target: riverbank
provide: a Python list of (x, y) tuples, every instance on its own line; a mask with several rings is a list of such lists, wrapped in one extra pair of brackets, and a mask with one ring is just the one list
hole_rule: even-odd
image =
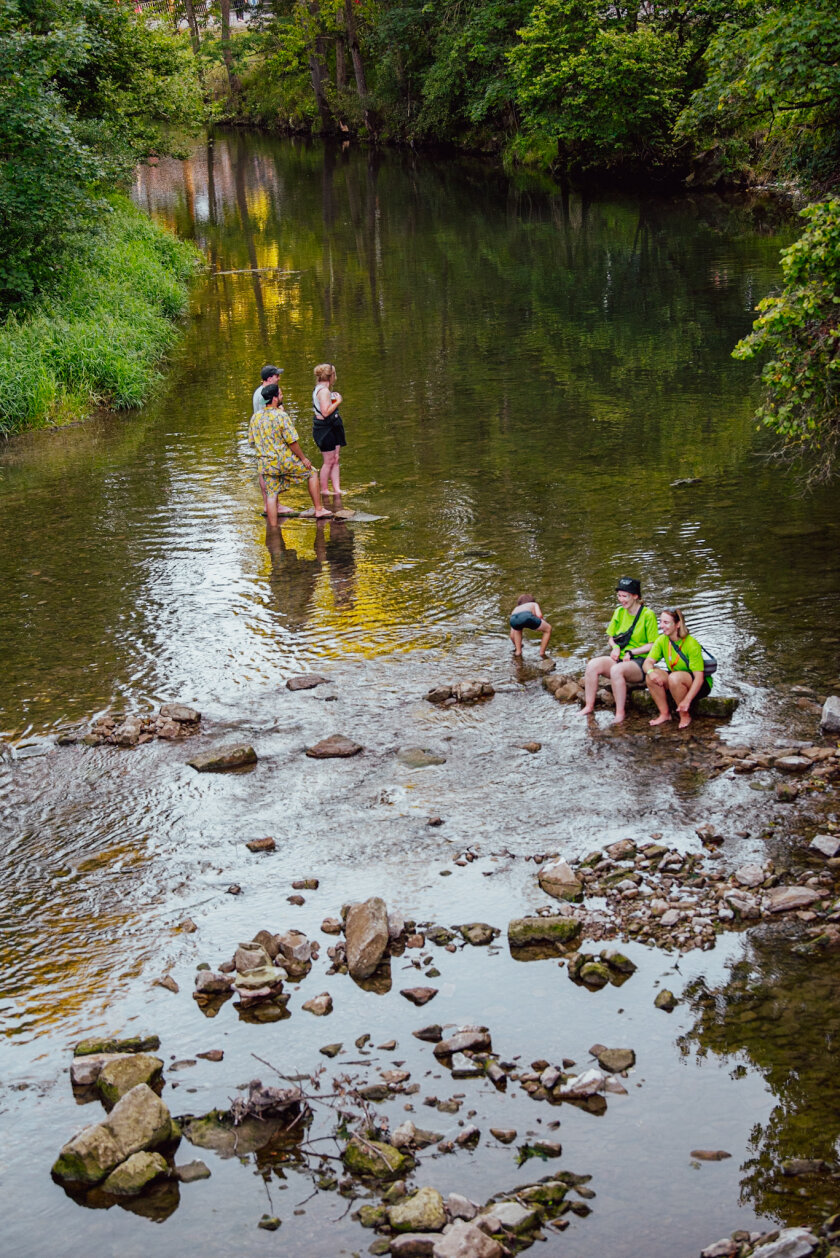
[(200, 252), (148, 218), (123, 195), (110, 198), (111, 210), (97, 234), (87, 239), (57, 278), (54, 290), (23, 318), (9, 317), (0, 328), (0, 437), (47, 424), (61, 425), (87, 417), (98, 406), (121, 410), (141, 406), (159, 376), (159, 363), (179, 336), (179, 322), (187, 309), (190, 278), (200, 266)]

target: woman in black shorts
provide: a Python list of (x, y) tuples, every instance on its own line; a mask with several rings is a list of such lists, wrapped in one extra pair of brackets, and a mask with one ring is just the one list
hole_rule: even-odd
[(325, 494), (331, 479), (334, 494), (340, 495), (340, 448), (347, 445), (343, 422), (337, 409), (343, 400), (341, 394), (335, 391), (336, 372), (333, 364), (323, 363), (314, 368), (316, 384), (313, 393), (313, 440), (324, 456), (320, 474), (321, 493)]

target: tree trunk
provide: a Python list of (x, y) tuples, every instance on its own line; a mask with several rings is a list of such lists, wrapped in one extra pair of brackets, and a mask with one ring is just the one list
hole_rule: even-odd
[[(322, 53), (324, 39), (320, 34), (310, 40), (308, 60), (311, 81), (323, 132), (330, 131), (332, 127), (332, 117), (324, 86), (329, 80)], [(313, 28), (317, 31), (320, 21), (320, 13), (318, 0), (309, 0), (308, 8)]]
[(227, 74), (230, 96), (235, 99), (238, 95), (241, 86), (237, 76), (232, 69), (233, 59), (230, 44), (230, 0), (220, 0), (221, 20), (221, 40), (224, 62)]
[(347, 86), (347, 74), (346, 45), (343, 36), (337, 36), (335, 43), (336, 85), (337, 90), (344, 90)]
[(367, 88), (364, 67), (359, 46), (353, 9), (353, 0), (344, 0), (344, 10), (345, 28), (353, 66), (358, 95), (364, 100), (367, 96)]
[(190, 36), (194, 53), (198, 53), (200, 46), (200, 38), (198, 25), (193, 0), (184, 0), (185, 9)]

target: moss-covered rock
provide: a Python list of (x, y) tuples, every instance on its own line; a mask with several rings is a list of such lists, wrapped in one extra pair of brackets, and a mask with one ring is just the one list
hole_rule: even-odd
[(549, 1213), (556, 1212), (562, 1203), (568, 1191), (568, 1186), (560, 1182), (553, 1181), (545, 1183), (533, 1185), (520, 1191), (517, 1196), (528, 1203), (542, 1207)]
[(99, 1183), (118, 1165), (134, 1153), (153, 1150), (173, 1139), (172, 1121), (167, 1107), (146, 1084), (139, 1084), (119, 1100), (105, 1122), (85, 1128), (63, 1147), (52, 1169), (55, 1177), (64, 1182), (87, 1184)]
[(93, 1037), (82, 1041), (77, 1044), (74, 1051), (74, 1056), (78, 1057), (97, 1053), (125, 1053), (156, 1052), (160, 1047), (160, 1041), (157, 1035), (142, 1037), (138, 1036), (120, 1039), (112, 1037), (97, 1038)]
[(114, 1056), (103, 1065), (96, 1081), (96, 1088), (106, 1106), (111, 1107), (133, 1088), (142, 1083), (152, 1086), (160, 1080), (163, 1068), (163, 1061), (154, 1055), (143, 1052)]
[(379, 1141), (364, 1139), (354, 1136), (347, 1145), (342, 1156), (345, 1165), (351, 1173), (379, 1178), (390, 1178), (404, 1173), (414, 1165), (411, 1158), (392, 1146)]
[(363, 1227), (370, 1228), (374, 1228), (386, 1223), (387, 1219), (387, 1215), (385, 1207), (381, 1205), (374, 1205), (368, 1204), (361, 1207), (358, 1213), (359, 1221)]
[(510, 920), (508, 927), (508, 937), (510, 946), (514, 947), (543, 942), (563, 944), (569, 943), (581, 933), (581, 924), (578, 919), (566, 917), (555, 917), (547, 918), (534, 916)]
[(139, 1194), (150, 1183), (156, 1179), (169, 1174), (169, 1167), (161, 1154), (153, 1152), (140, 1152), (132, 1155), (107, 1176), (102, 1186), (105, 1191), (118, 1196), (133, 1196)]
[(398, 1232), (441, 1232), (447, 1221), (442, 1196), (435, 1188), (425, 1187), (396, 1205), (390, 1207), (388, 1211), (388, 1219), (392, 1227)]
[(591, 960), (584, 963), (580, 968), (578, 975), (580, 981), (590, 987), (600, 988), (608, 984), (610, 980), (609, 969), (603, 962)]
[(613, 970), (619, 973), (629, 975), (635, 972), (637, 968), (636, 964), (624, 954), (615, 949), (603, 949), (600, 954), (600, 959), (608, 965)]

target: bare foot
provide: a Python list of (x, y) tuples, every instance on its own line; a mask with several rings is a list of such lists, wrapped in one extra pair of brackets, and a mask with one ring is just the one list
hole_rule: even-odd
[(620, 714), (616, 713), (613, 724), (615, 725), (623, 723), (625, 719), (625, 713)]
[(594, 710), (594, 705), (592, 706), (585, 706), (580, 710), (580, 714), (585, 715), (589, 715), (593, 714)]
[(680, 719), (678, 726), (679, 729), (685, 729), (690, 725), (692, 721), (692, 717), (687, 714), (683, 714)]
[(278, 511), (277, 513), (279, 517), (286, 517), (296, 515), (297, 513), (294, 509), (288, 508), (282, 508), (282, 509), (278, 507)]
[(548, 658), (546, 654), (546, 653), (541, 651), (540, 653), (539, 651), (539, 658), (544, 659)]
[(333, 512), (325, 509), (315, 512), (314, 519), (325, 519), (333, 517)]
[(520, 652), (514, 651), (513, 654), (514, 658), (522, 658), (522, 652)]
[(660, 715), (649, 722), (650, 726), (658, 726), (671, 721), (671, 716), (669, 715)]

